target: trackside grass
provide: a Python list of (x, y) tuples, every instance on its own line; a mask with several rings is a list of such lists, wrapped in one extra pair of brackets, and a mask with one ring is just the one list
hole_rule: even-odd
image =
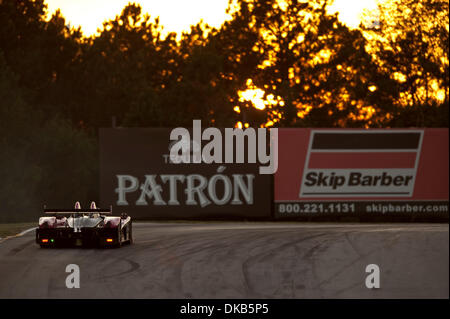
[(0, 224), (0, 238), (6, 238), (4, 237), (15, 235), (23, 231), (33, 227), (36, 227), (37, 223), (27, 222), (29, 223), (10, 223)]

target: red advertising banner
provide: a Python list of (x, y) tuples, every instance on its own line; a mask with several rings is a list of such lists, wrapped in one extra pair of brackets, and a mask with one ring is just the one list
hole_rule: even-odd
[(449, 202), (449, 166), (448, 129), (279, 129), (278, 169), (274, 178), (275, 218), (302, 216), (316, 214), (388, 214), (431, 216), (448, 216)]

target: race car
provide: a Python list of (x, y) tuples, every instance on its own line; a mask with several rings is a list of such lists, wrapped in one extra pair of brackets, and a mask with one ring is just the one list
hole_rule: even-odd
[(124, 213), (119, 216), (105, 216), (112, 215), (112, 209), (101, 209), (97, 208), (95, 202), (92, 202), (89, 209), (81, 209), (80, 203), (76, 201), (74, 209), (44, 209), (45, 216), (39, 218), (39, 224), (36, 230), (36, 243), (43, 248), (61, 246), (86, 246), (109, 247), (119, 247), (126, 243), (131, 244), (133, 240), (132, 235), (132, 222), (131, 217)]

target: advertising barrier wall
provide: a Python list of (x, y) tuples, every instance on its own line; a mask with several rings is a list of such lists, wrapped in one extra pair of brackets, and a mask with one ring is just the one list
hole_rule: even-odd
[(448, 217), (449, 201), (449, 170), (448, 129), (373, 129), (369, 130), (351, 129), (279, 129), (279, 157), (278, 170), (275, 175), (274, 184), (275, 218), (335, 215), (359, 215), (412, 216)]
[(413, 221), (415, 217), (424, 220), (438, 218), (448, 220), (449, 212), (449, 164), (448, 129), (307, 129), (295, 128), (278, 129), (278, 169), (274, 175), (259, 174), (258, 163), (251, 164), (245, 163), (207, 164), (203, 163), (175, 164), (170, 161), (170, 129), (113, 128), (100, 130), (100, 167), (101, 207), (113, 206), (113, 211), (118, 213), (125, 212), (138, 219), (240, 218), (257, 219), (279, 219), (300, 218), (315, 219), (345, 216), (377, 216), (381, 221), (403, 216)]
[(117, 213), (125, 212), (137, 219), (231, 218), (271, 218), (273, 195), (273, 175), (259, 175), (258, 164), (236, 164), (232, 163), (216, 164), (195, 163), (187, 164), (173, 164), (170, 159), (170, 128), (112, 128), (100, 130), (100, 201), (101, 207), (113, 206), (113, 211)]

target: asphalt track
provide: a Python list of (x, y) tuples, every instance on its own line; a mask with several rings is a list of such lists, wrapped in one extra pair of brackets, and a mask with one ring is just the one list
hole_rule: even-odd
[[(0, 298), (449, 298), (449, 224), (328, 224), (247, 222), (218, 222), (198, 223), (134, 223), (135, 244), (117, 249), (85, 249), (79, 248), (41, 249), (34, 242), (34, 232), (0, 241)], [(65, 280), (68, 275), (65, 271), (67, 264), (79, 264), (81, 277), (79, 289), (66, 289)], [(380, 289), (368, 289), (365, 285), (366, 274), (365, 269), (368, 264), (377, 264), (380, 269)]]

